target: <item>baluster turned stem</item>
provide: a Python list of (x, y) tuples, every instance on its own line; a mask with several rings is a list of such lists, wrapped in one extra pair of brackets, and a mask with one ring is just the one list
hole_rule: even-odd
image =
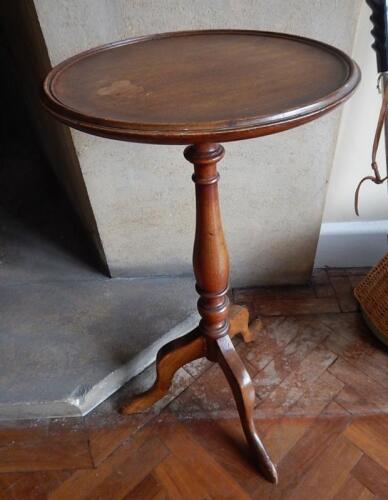
[(202, 319), (200, 323), (200, 331), (209, 339), (219, 338), (227, 334), (229, 326), (228, 317), (229, 300), (227, 295), (229, 279), (229, 258), (223, 231), (220, 210), (218, 192), (218, 185), (219, 175), (217, 171), (217, 162), (224, 157), (224, 148), (218, 144), (200, 144), (190, 146), (185, 149), (185, 158), (195, 165), (193, 179), (196, 189), (196, 227), (193, 257), (194, 272), (196, 280), (196, 289), (200, 296), (198, 303), (198, 310)]

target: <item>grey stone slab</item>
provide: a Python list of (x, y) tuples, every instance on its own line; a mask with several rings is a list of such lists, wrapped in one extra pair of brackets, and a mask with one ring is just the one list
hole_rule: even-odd
[(116, 279), (62, 281), (46, 283), (33, 283), (0, 286), (0, 418), (20, 418), (70, 416), (84, 415), (153, 362), (157, 351), (166, 341), (179, 336), (194, 328), (198, 322), (194, 284), (192, 278)]

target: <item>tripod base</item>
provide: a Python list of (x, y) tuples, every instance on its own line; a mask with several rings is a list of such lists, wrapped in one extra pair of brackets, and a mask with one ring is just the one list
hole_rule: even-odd
[(229, 313), (230, 325), (229, 334), (217, 339), (213, 339), (203, 336), (198, 327), (185, 335), (166, 344), (158, 353), (156, 361), (157, 376), (154, 385), (147, 391), (134, 397), (132, 401), (121, 408), (121, 413), (127, 415), (144, 411), (168, 393), (173, 377), (177, 370), (193, 360), (205, 357), (219, 363), (233, 392), (243, 429), (253, 457), (259, 469), (268, 480), (277, 483), (277, 472), (269, 456), (256, 431), (253, 416), (255, 394), (252, 382), (249, 375), (236, 351), (230, 338), (240, 333), (246, 343), (253, 340), (253, 333), (248, 327), (249, 314), (246, 308), (239, 306), (231, 306)]

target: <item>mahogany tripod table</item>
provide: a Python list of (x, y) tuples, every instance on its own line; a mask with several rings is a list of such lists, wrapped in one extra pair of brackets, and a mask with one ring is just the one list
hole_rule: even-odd
[(258, 137), (283, 131), (315, 119), (333, 109), (350, 96), (360, 80), (360, 72), (356, 64), (341, 51), (319, 42), (294, 36), (269, 32), (234, 30), (210, 30), (171, 33), (133, 38), (93, 49), (64, 61), (50, 72), (44, 83), (43, 102), (51, 113), (64, 123), (88, 133), (119, 140), (160, 144), (187, 144), (183, 156), (194, 165), (194, 180), (196, 193), (196, 225), (193, 261), (201, 320), (197, 328), (184, 336), (165, 345), (157, 355), (157, 381), (147, 392), (136, 397), (122, 408), (124, 415), (144, 410), (167, 393), (175, 372), (186, 363), (204, 356), (220, 365), (233, 392), (246, 438), (258, 467), (267, 479), (277, 483), (277, 472), (256, 431), (253, 416), (255, 393), (251, 380), (230, 339), (230, 335), (243, 332), (245, 340), (249, 341), (248, 314), (247, 309), (230, 307), (228, 298), (229, 268), (228, 254), (222, 227), (218, 195), (217, 162), (224, 157), (224, 148), (218, 143)]

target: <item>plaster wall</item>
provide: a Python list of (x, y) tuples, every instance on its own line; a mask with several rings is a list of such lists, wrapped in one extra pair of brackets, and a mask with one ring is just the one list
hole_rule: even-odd
[[(224, 225), (231, 257), (233, 285), (243, 285), (272, 283), (301, 283), (308, 279), (313, 263), (322, 215), (327, 182), (333, 158), (340, 116), (340, 110), (318, 121), (278, 135), (244, 142), (227, 144), (225, 160), (220, 164), (221, 181), (220, 186)], [(114, 276), (135, 276), (191, 273), (191, 258), (194, 229), (194, 190), (191, 181), (191, 166), (182, 158), (183, 147), (127, 144), (94, 137), (72, 130), (72, 136), (110, 270)], [(282, 31), (312, 37), (335, 45), (351, 53), (361, 0), (227, 0), (131, 0), (66, 0), (34, 0), (51, 61), (53, 65), (78, 52), (106, 42), (142, 34), (189, 29), (212, 28), (240, 28)]]
[[(323, 221), (331, 223), (339, 222), (366, 221), (370, 220), (374, 221), (388, 219), (388, 197), (386, 185), (378, 187), (372, 183), (364, 183), (360, 196), (360, 218), (354, 213), (354, 192), (361, 178), (372, 173), (371, 166), (371, 158), (372, 146), (382, 98), (377, 89), (377, 68), (375, 54), (371, 47), (373, 40), (371, 33), (372, 25), (369, 19), (372, 10), (363, 1), (353, 49), (353, 56), (361, 68), (363, 77), (357, 93), (346, 107), (342, 117), (339, 136), (326, 201)], [(382, 176), (386, 170), (385, 164), (384, 133), (383, 131), (377, 159)]]
[[(360, 13), (353, 49), (353, 56), (360, 66), (363, 77), (357, 92), (345, 108), (342, 117), (325, 206), (324, 215), (315, 262), (316, 266), (348, 267), (373, 266), (388, 252), (388, 195), (387, 184), (378, 186), (370, 182), (364, 183), (360, 195), (359, 205), (360, 217), (356, 216), (354, 209), (354, 193), (360, 179), (367, 175), (371, 175), (371, 151), (382, 97), (376, 88), (377, 78), (377, 68), (375, 54), (371, 47), (373, 40), (371, 33), (372, 25), (369, 18), (372, 10), (363, 1)], [(382, 176), (386, 171), (386, 164), (383, 132), (377, 159)]]

